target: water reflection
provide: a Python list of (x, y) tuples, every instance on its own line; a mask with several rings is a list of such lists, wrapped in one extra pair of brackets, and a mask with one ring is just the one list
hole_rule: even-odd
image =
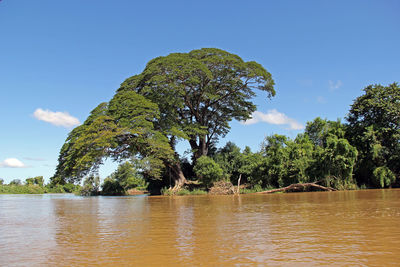
[(160, 265), (164, 266), (187, 265), (223, 266), (240, 265), (380, 265), (396, 265), (400, 260), (400, 190), (367, 190), (361, 191), (263, 195), (170, 197), (100, 197), (84, 198), (67, 195), (20, 196), (0, 195), (0, 265), (23, 266), (55, 265), (59, 266), (84, 265), (138, 265), (143, 266)]

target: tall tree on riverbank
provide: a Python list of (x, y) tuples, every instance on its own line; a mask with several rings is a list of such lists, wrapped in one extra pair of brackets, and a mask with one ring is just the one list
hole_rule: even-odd
[(357, 167), (355, 172), (357, 180), (362, 183), (383, 187), (388, 186), (393, 183), (396, 176), (400, 177), (400, 88), (396, 82), (387, 86), (377, 85), (370, 85), (364, 89), (364, 94), (357, 98), (352, 105), (347, 118), (349, 125), (347, 132), (348, 138), (351, 142), (360, 151)]
[[(89, 118), (85, 123), (72, 131), (61, 151), (56, 176), (62, 180), (66, 177), (75, 177), (78, 181), (91, 170), (95, 170), (105, 157), (116, 159), (127, 158), (137, 154), (163, 162), (166, 171), (174, 181), (175, 189), (180, 188), (186, 181), (180, 166), (179, 157), (174, 147), (179, 139), (186, 139), (191, 146), (193, 163), (202, 156), (207, 155), (209, 146), (220, 137), (226, 135), (230, 130), (229, 122), (234, 119), (246, 121), (257, 108), (251, 101), (256, 89), (266, 92), (268, 98), (275, 96), (274, 85), (271, 74), (255, 61), (245, 62), (238, 56), (219, 49), (207, 48), (184, 53), (176, 53), (151, 60), (142, 73), (129, 78), (123, 83), (109, 104), (105, 103), (100, 108), (101, 112), (94, 120)], [(151, 108), (144, 113), (139, 113), (143, 105)], [(145, 119), (136, 121), (135, 116), (141, 116)], [(148, 149), (149, 142), (155, 149)], [(131, 99), (128, 106), (124, 103)], [(168, 143), (168, 149), (164, 146)]]

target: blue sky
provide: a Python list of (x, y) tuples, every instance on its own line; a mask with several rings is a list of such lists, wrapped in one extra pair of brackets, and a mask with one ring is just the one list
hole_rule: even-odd
[[(217, 47), (239, 55), (245, 60), (254, 60), (263, 65), (272, 75), (276, 83), (276, 97), (268, 101), (263, 93), (254, 99), (259, 111), (252, 124), (231, 123), (232, 129), (225, 139), (221, 140), (220, 146), (230, 139), (243, 148), (247, 145), (256, 151), (265, 136), (276, 133), (295, 136), (307, 122), (318, 116), (334, 120), (345, 117), (353, 100), (362, 93), (362, 89), (369, 84), (400, 82), (400, 2), (383, 0), (341, 1), (139, 1), (117, 0), (113, 1), (87, 0), (53, 1), (1, 0), (0, 5), (0, 112), (1, 116), (0, 133), (0, 177), (7, 182), (17, 178), (23, 180), (28, 177), (42, 175), (47, 179), (54, 173), (59, 151), (73, 125), (85, 120), (91, 110), (101, 102), (110, 100), (120, 83), (129, 77), (142, 71), (146, 63), (153, 58), (175, 52), (184, 52), (203, 47)], [(112, 167), (102, 168), (102, 177), (112, 171)]]

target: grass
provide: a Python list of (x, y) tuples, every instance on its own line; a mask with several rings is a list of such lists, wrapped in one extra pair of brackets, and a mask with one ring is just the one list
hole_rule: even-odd
[(167, 188), (163, 188), (161, 191), (161, 194), (166, 196), (179, 195), (177, 196), (192, 195), (206, 195), (207, 193), (207, 191), (199, 189), (189, 190), (185, 188), (182, 189), (176, 192), (174, 192), (171, 190)]
[(183, 189), (179, 191), (178, 190), (177, 195), (206, 195), (207, 193), (207, 191), (199, 189), (195, 189), (191, 191), (187, 189)]
[(0, 194), (44, 194), (46, 189), (37, 185), (0, 185)]

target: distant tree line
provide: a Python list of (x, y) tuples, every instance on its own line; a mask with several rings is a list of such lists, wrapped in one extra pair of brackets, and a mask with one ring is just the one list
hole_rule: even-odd
[(0, 194), (33, 194), (54, 193), (70, 193), (75, 192), (80, 189), (80, 185), (76, 185), (71, 183), (67, 183), (63, 185), (55, 185), (51, 183), (45, 184), (43, 176), (38, 176), (34, 177), (26, 178), (24, 182), (19, 179), (14, 179), (7, 184), (4, 184), (4, 179), (0, 178)]

